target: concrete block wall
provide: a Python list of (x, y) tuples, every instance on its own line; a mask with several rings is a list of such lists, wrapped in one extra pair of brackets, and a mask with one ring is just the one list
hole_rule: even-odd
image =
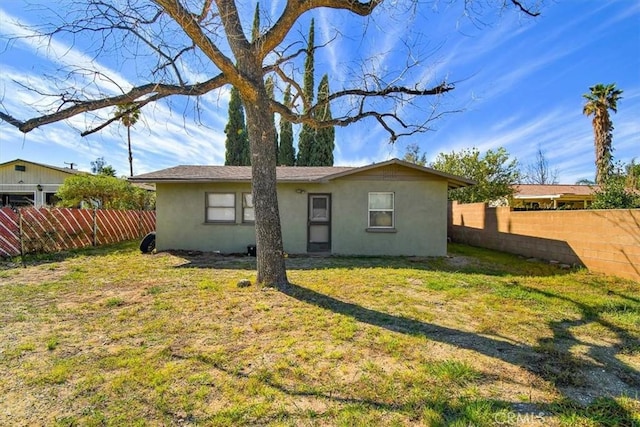
[(533, 257), (570, 264), (580, 264), (593, 271), (635, 280), (640, 282), (640, 209), (602, 210), (513, 211), (508, 207), (489, 208), (485, 203), (461, 204), (454, 202), (449, 204), (448, 234), (452, 241)]

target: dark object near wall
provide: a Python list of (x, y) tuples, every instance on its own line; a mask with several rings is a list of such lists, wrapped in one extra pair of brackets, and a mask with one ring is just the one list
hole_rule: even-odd
[(143, 238), (140, 244), (140, 249), (142, 253), (149, 253), (153, 252), (155, 248), (155, 244), (156, 234), (155, 232), (150, 232)]

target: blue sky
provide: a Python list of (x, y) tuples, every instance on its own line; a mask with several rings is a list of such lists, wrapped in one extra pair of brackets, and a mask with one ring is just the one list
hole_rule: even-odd
[[(372, 120), (336, 129), (335, 165), (361, 165), (403, 156), (408, 144), (418, 144), (431, 162), (438, 153), (476, 147), (482, 151), (503, 147), (524, 166), (534, 161), (536, 150), (541, 149), (562, 183), (572, 183), (583, 178), (595, 178), (592, 121), (582, 114), (583, 95), (595, 83), (614, 83), (625, 92), (614, 116), (614, 159), (625, 162), (640, 157), (640, 3), (636, 0), (601, 1), (597, 0), (545, 0), (539, 18), (528, 18), (509, 9), (486, 12), (481, 16), (466, 17), (462, 1), (437, 1), (422, 5), (416, 10), (403, 10), (394, 1), (366, 19), (325, 8), (304, 16), (294, 29), (288, 42), (298, 40), (307, 33), (310, 19), (315, 18), (316, 42), (327, 45), (316, 53), (316, 88), (323, 73), (328, 72), (332, 91), (357, 85), (365, 73), (374, 72), (398, 84), (413, 85), (417, 81), (429, 86), (445, 80), (456, 84), (456, 89), (439, 98), (426, 98), (402, 107), (402, 113), (416, 123), (433, 113), (460, 110), (431, 123), (433, 130), (388, 144), (388, 135)], [(101, 70), (111, 77), (111, 82), (77, 80), (76, 85), (115, 94), (121, 88), (148, 82), (137, 75), (147, 65), (139, 58), (136, 64), (103, 54), (96, 60), (87, 52), (88, 40), (55, 39), (52, 44), (38, 38), (8, 41), (11, 36), (28, 33), (16, 24), (35, 25), (50, 21), (46, 11), (15, 0), (0, 2), (0, 109), (20, 119), (34, 118), (39, 110), (52, 108), (50, 101), (21, 86), (28, 86), (50, 94), (56, 91), (54, 83), (42, 76), (54, 75), (66, 64), (81, 64)], [(135, 174), (142, 173), (182, 164), (224, 164), (224, 128), (227, 118), (228, 88), (202, 96), (197, 103), (180, 99), (143, 108), (141, 121), (132, 129)], [(63, 123), (44, 126), (25, 135), (0, 121), (0, 163), (18, 158), (60, 166), (73, 161), (78, 169), (89, 170), (91, 161), (101, 156), (122, 175), (128, 174), (125, 128), (114, 124), (97, 134), (82, 138), (79, 132), (112, 114), (111, 109), (94, 116), (78, 116)], [(264, 2), (263, 24), (279, 15), (283, 1)], [(255, 2), (240, 2), (250, 23)], [(332, 105), (334, 115), (351, 106), (345, 102)], [(202, 70), (183, 70), (190, 78), (197, 79)], [(417, 64), (406, 71), (407, 58)], [(65, 14), (64, 6), (57, 6), (59, 13)]]

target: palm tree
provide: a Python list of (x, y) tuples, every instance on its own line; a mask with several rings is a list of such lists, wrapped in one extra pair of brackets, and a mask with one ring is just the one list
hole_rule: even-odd
[(613, 168), (611, 150), (612, 152), (612, 136), (613, 126), (609, 114), (609, 110), (617, 113), (617, 101), (621, 98), (622, 90), (616, 89), (615, 83), (606, 85), (600, 84), (590, 87), (590, 93), (582, 95), (587, 101), (583, 109), (583, 114), (589, 116), (593, 115), (593, 122), (595, 151), (596, 157), (596, 184), (602, 184), (610, 174)]
[(130, 176), (133, 176), (133, 161), (131, 145), (131, 138), (130, 129), (138, 120), (140, 116), (140, 110), (135, 104), (131, 103), (118, 104), (116, 108), (115, 116), (119, 118), (123, 125), (127, 127), (127, 132), (128, 148), (130, 171)]

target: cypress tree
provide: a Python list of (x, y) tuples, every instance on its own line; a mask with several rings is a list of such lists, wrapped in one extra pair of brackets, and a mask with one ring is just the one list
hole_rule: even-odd
[[(335, 142), (335, 130), (333, 126), (321, 127), (316, 130), (316, 137), (314, 143), (311, 147), (310, 158), (310, 166), (333, 166), (334, 160), (333, 153)], [(318, 90), (317, 100), (318, 104), (315, 114), (316, 119), (320, 122), (330, 121), (332, 117), (328, 100), (329, 94), (329, 87), (328, 76), (326, 73), (321, 80)]]
[[(295, 166), (295, 150), (293, 144), (293, 132), (292, 123), (287, 120), (283, 117), (280, 118), (280, 141), (278, 153), (278, 164), (284, 166)], [(291, 86), (287, 85), (284, 96), (284, 105), (289, 108), (291, 107)]]
[(225, 144), (226, 149), (225, 158), (225, 165), (250, 165), (250, 152), (248, 136), (245, 121), (243, 108), (238, 89), (232, 87), (230, 95), (229, 110), (228, 108), (229, 116), (228, 122), (225, 128), (226, 139)]
[[(308, 43), (306, 55), (303, 84), (303, 96), (305, 100), (304, 113), (308, 113), (309, 107), (313, 104), (314, 92), (314, 21), (312, 18), (308, 38)], [(316, 132), (314, 128), (307, 124), (303, 124), (299, 137), (298, 146), (298, 153), (297, 166), (310, 166), (311, 147), (315, 141)]]

